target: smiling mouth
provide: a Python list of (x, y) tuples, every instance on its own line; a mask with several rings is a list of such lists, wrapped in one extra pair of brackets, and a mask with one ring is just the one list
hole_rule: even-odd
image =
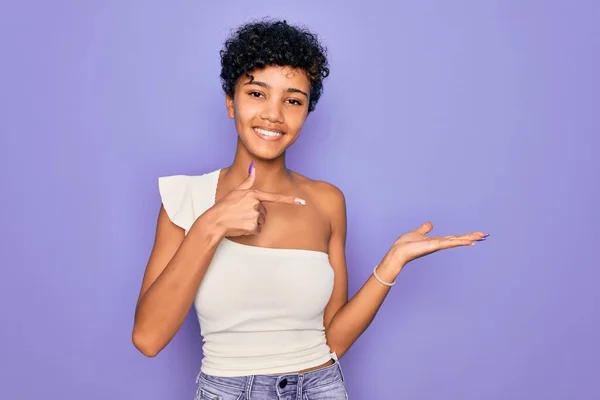
[(271, 141), (275, 141), (280, 139), (284, 134), (283, 132), (276, 130), (272, 130), (256, 127), (253, 128), (254, 131), (261, 139)]

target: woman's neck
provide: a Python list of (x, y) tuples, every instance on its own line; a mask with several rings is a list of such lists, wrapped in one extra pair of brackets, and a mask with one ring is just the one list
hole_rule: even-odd
[(292, 181), (292, 176), (285, 164), (285, 153), (276, 159), (272, 160), (268, 160), (254, 159), (250, 153), (245, 148), (241, 149), (237, 149), (233, 162), (227, 171), (227, 180), (235, 186), (239, 184), (248, 177), (249, 169), (250, 165), (253, 161), (253, 167), (256, 173), (256, 178), (254, 188), (265, 191), (276, 191), (280, 188), (285, 187), (290, 185)]

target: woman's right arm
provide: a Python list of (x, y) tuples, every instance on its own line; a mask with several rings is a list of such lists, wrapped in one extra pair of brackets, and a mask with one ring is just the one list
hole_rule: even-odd
[(305, 204), (304, 200), (284, 195), (263, 192), (253, 189), (256, 175), (255, 168), (251, 168), (250, 175), (234, 190), (229, 193), (195, 220), (187, 234), (170, 220), (162, 205), (158, 217), (155, 241), (147, 266), (137, 304), (132, 339), (135, 346), (146, 356), (154, 357), (169, 343), (178, 331), (190, 309), (202, 280), (222, 239), (226, 236), (250, 235), (259, 233), (265, 220), (266, 209), (260, 202), (270, 202), (300, 205)]
[(161, 206), (158, 218), (155, 240), (145, 272), (137, 304), (132, 339), (136, 348), (148, 357), (154, 357), (171, 341), (182, 324), (189, 311), (201, 282), (218, 246), (225, 234), (210, 209), (199, 217), (194, 223), (187, 234), (170, 220), (163, 206)]

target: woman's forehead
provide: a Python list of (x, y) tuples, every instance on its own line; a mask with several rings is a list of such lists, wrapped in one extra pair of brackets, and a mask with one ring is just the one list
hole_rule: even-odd
[(243, 85), (251, 83), (256, 83), (262, 86), (266, 86), (269, 88), (282, 88), (285, 90), (292, 86), (300, 89), (309, 90), (310, 83), (306, 73), (303, 69), (296, 68), (285, 66), (268, 66), (264, 68), (257, 69), (246, 75), (240, 76), (240, 83)]

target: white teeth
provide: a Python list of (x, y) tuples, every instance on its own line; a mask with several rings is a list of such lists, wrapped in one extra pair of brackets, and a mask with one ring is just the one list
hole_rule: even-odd
[(255, 131), (260, 134), (265, 136), (276, 137), (282, 136), (282, 133), (276, 132), (271, 131), (259, 128), (254, 128)]

